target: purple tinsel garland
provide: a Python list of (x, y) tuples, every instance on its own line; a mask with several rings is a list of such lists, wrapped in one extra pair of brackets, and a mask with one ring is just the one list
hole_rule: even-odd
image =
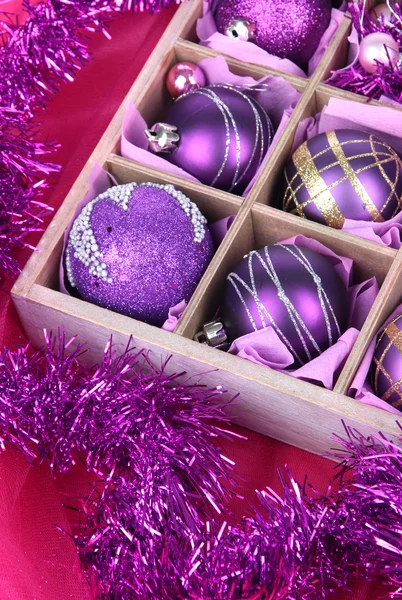
[(25, 238), (30, 232), (42, 230), (42, 218), (51, 210), (38, 200), (42, 190), (47, 187), (46, 179), (50, 174), (58, 171), (58, 166), (40, 161), (41, 156), (50, 152), (48, 145), (35, 141), (35, 132), (30, 124), (23, 121), (22, 114), (17, 110), (0, 108), (0, 274), (3, 272), (13, 276), (19, 273), (18, 265), (12, 254), (13, 248), (27, 246)]
[(109, 343), (101, 362), (90, 370), (78, 364), (82, 348), (67, 355), (70, 344), (62, 335), (48, 338), (43, 353), (25, 347), (13, 352), (5, 349), (0, 356), (0, 447), (13, 446), (23, 451), (30, 460), (48, 461), (53, 474), (67, 472), (78, 459), (98, 478), (89, 496), (80, 503), (80, 529), (72, 536), (96, 596), (105, 599), (179, 600), (322, 600), (357, 580), (383, 579), (391, 588), (390, 598), (402, 598), (402, 448), (380, 435), (366, 439), (348, 427), (346, 438), (336, 440), (343, 449), (334, 456), (342, 461), (337, 468), (339, 481), (322, 496), (307, 484), (299, 485), (289, 472), (282, 478), (283, 491), (280, 496), (268, 488), (258, 493), (259, 505), (237, 525), (229, 524), (225, 508), (233, 482), (228, 471), (234, 464), (222, 454), (216, 441), (226, 435), (225, 398), (222, 389), (208, 389), (184, 380), (184, 374), (169, 376), (164, 367), (156, 369), (145, 354), (127, 347), (120, 357)]
[(73, 81), (75, 75), (89, 60), (87, 32), (102, 32), (108, 36), (107, 23), (114, 13), (129, 10), (156, 12), (182, 0), (44, 0), (34, 5), (25, 0), (23, 4), (26, 20), (21, 24), (11, 15), (0, 11), (0, 266), (0, 275), (15, 276), (20, 269), (12, 253), (16, 247), (27, 246), (26, 237), (31, 232), (41, 230), (42, 218), (46, 212), (46, 207), (38, 201), (38, 197), (48, 184), (45, 177), (59, 170), (57, 166), (40, 160), (42, 156), (54, 150), (56, 146), (37, 141), (32, 122), (33, 117), (43, 108), (62, 83)]
[[(328, 83), (336, 87), (367, 96), (372, 99), (379, 99), (383, 96), (402, 104), (402, 65), (395, 66), (379, 64), (375, 73), (369, 73), (357, 62), (346, 69), (335, 71), (332, 78)], [(379, 22), (372, 19), (369, 12), (365, 7), (366, 3), (349, 2), (348, 10), (351, 15), (352, 21), (359, 38), (359, 42), (370, 33), (385, 32), (395, 39), (402, 55), (402, 5), (398, 2), (392, 2), (393, 9), (397, 17), (393, 17), (390, 25), (382, 16)]]
[(101, 362), (90, 370), (77, 363), (83, 349), (77, 348), (69, 357), (66, 351), (74, 340), (67, 342), (63, 336), (49, 336), (44, 352), (33, 352), (26, 346), (13, 353), (5, 349), (0, 356), (0, 445), (3, 449), (11, 445), (23, 451), (30, 460), (48, 461), (53, 474), (67, 472), (79, 459), (100, 480), (83, 507), (87, 525), (76, 539), (84, 563), (101, 597), (122, 598), (133, 592), (135, 598), (163, 598), (159, 593), (153, 596), (145, 590), (158, 590), (163, 583), (167, 586), (173, 572), (176, 586), (178, 568), (172, 548), (201, 531), (204, 519), (220, 514), (229, 496), (225, 483), (232, 483), (227, 471), (232, 464), (214, 441), (221, 436), (229, 436), (221, 427), (226, 425), (224, 391), (203, 386), (186, 380), (183, 374), (167, 375), (164, 364), (158, 371), (149, 361), (146, 354), (127, 347), (120, 357), (109, 343)]

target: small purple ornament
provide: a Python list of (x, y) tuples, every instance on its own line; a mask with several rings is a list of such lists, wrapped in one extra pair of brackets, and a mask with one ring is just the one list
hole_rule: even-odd
[(371, 375), (373, 387), (376, 395), (396, 408), (402, 410), (402, 314), (397, 316), (381, 330), (377, 341), (371, 369)]
[(204, 217), (195, 204), (173, 186), (150, 183), (129, 184), (112, 187), (87, 204), (75, 220), (70, 232), (65, 255), (65, 263), (68, 282), (84, 300), (156, 326), (161, 326), (167, 318), (169, 309), (183, 300), (189, 300), (214, 254), (212, 239)]
[(229, 275), (227, 279), (221, 311), (222, 320), (228, 339), (232, 341), (241, 336), (267, 327), (271, 325), (293, 356), (298, 366), (310, 361), (336, 342), (345, 329), (348, 317), (347, 296), (345, 286), (329, 261), (321, 255), (313, 251), (293, 245), (278, 244), (250, 252)]
[(284, 210), (335, 228), (342, 229), (345, 219), (379, 222), (389, 220), (400, 211), (402, 194), (402, 161), (393, 148), (376, 135), (354, 130), (332, 130), (321, 134), (303, 143), (294, 153), (285, 170), (286, 188), (283, 204)]
[(307, 67), (308, 62), (316, 50), (322, 36), (329, 25), (331, 12), (331, 0), (220, 0), (216, 3), (215, 18), (218, 31), (232, 38), (251, 41), (271, 54), (283, 58), (289, 59), (303, 68)]
[(169, 93), (174, 99), (184, 94), (192, 91), (206, 85), (206, 77), (202, 69), (197, 64), (189, 62), (180, 62), (176, 64), (169, 70), (166, 81), (166, 85)]
[(241, 194), (255, 175), (264, 158), (272, 138), (272, 124), (265, 111), (256, 100), (239, 88), (223, 84), (205, 87), (179, 97), (165, 115), (165, 123), (158, 123), (146, 132), (150, 147), (155, 152), (165, 152), (164, 158), (192, 175), (204, 184), (231, 192)]

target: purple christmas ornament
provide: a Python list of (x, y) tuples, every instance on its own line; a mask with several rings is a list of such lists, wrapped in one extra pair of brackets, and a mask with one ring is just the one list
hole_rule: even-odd
[(345, 329), (348, 317), (347, 294), (344, 284), (328, 260), (316, 252), (293, 245), (285, 245), (279, 244), (250, 252), (227, 278), (221, 312), (222, 320), (227, 336), (231, 341), (246, 334), (271, 326), (294, 357), (296, 366), (304, 364), (314, 358), (336, 342)]
[(376, 395), (396, 408), (402, 410), (402, 316), (401, 314), (396, 317), (381, 331), (377, 341), (371, 369), (372, 384)]
[(87, 204), (75, 220), (70, 232), (65, 255), (65, 263), (68, 282), (84, 300), (160, 327), (167, 318), (169, 309), (183, 300), (189, 300), (214, 254), (212, 239), (206, 224), (206, 220), (195, 204), (173, 186), (150, 183), (129, 184), (112, 187)]
[(217, 0), (215, 11), (215, 18), (218, 31), (233, 38), (251, 41), (271, 54), (283, 58), (289, 59), (303, 68), (307, 67), (308, 62), (316, 50), (322, 36), (329, 25), (331, 12), (331, 0)]
[(156, 152), (164, 152), (165, 159), (188, 172), (203, 183), (223, 190), (241, 194), (255, 175), (270, 145), (272, 136), (272, 126), (269, 118), (265, 111), (256, 100), (239, 88), (224, 84), (205, 87), (181, 96), (173, 104), (165, 116), (165, 123), (158, 123), (146, 132), (150, 145), (150, 149)]
[(321, 134), (303, 143), (294, 153), (285, 170), (286, 187), (283, 204), (284, 210), (335, 228), (342, 229), (345, 219), (379, 222), (389, 220), (400, 211), (402, 195), (402, 160), (391, 146), (376, 135), (354, 130), (332, 130)]

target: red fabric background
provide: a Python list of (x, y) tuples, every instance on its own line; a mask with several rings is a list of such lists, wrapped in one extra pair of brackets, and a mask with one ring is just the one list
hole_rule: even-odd
[[(87, 480), (86, 474), (79, 469), (60, 479), (52, 480), (46, 467), (29, 467), (24, 457), (9, 449), (0, 459), (0, 600), (87, 600), (91, 597), (71, 541), (55, 529), (54, 525), (68, 528), (69, 512), (61, 507), (64, 501), (82, 492)], [(93, 59), (89, 66), (79, 73), (73, 84), (64, 85), (41, 118), (41, 137), (59, 141), (63, 147), (51, 158), (64, 167), (56, 186), (46, 199), (55, 209), (59, 206), (97, 142), (165, 28), (175, 10), (171, 8), (154, 17), (144, 14), (127, 15), (118, 18), (111, 26), (112, 41), (108, 40), (101, 35), (93, 36), (90, 42)], [(277, 469), (287, 464), (300, 482), (306, 473), (314, 485), (324, 491), (332, 475), (332, 464), (326, 460), (257, 434), (243, 430), (249, 440), (227, 444), (227, 453), (237, 464), (236, 471), (245, 481), (245, 502), (236, 501), (234, 508), (237, 517), (247, 510), (247, 501), (255, 502), (255, 490), (269, 485), (280, 491)], [(1, 281), (0, 286), (0, 348), (7, 344), (11, 349), (26, 340), (9, 295), (11, 281)], [(360, 585), (342, 595), (342, 599), (367, 600), (381, 597), (386, 591), (375, 585)], [(29, 254), (22, 252), (20, 258), (23, 263)], [(33, 235), (30, 243), (36, 243), (37, 239)]]

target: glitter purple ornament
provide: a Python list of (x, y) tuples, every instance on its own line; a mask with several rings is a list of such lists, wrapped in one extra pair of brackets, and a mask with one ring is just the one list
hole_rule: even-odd
[(183, 300), (189, 300), (211, 259), (214, 252), (212, 239), (203, 216), (196, 205), (181, 192), (170, 185), (147, 183), (141, 184), (132, 183), (111, 188), (86, 205), (74, 222), (70, 232), (65, 255), (65, 262), (68, 282), (84, 300), (160, 327), (167, 318), (169, 309)]
[(272, 138), (272, 125), (266, 112), (252, 96), (241, 89), (233, 86), (221, 84), (202, 88), (179, 97), (164, 116), (164, 123), (157, 124), (146, 132), (152, 150), (162, 152), (165, 159), (183, 169), (203, 183), (223, 190), (241, 194), (255, 175), (264, 158)]
[(232, 340), (249, 333), (271, 326), (294, 357), (296, 364), (301, 365), (311, 360), (336, 342), (345, 329), (348, 317), (347, 296), (345, 285), (327, 259), (316, 252), (293, 245), (285, 245), (279, 244), (250, 252), (228, 276), (221, 308), (221, 316), (228, 339)]
[(392, 147), (376, 135), (354, 130), (331, 130), (314, 137), (302, 144), (294, 153), (285, 170), (286, 187), (283, 204), (284, 210), (317, 222), (341, 229), (346, 219), (380, 222), (391, 219), (400, 211), (402, 195), (402, 160)]
[(218, 31), (236, 39), (248, 39), (271, 54), (283, 58), (289, 59), (303, 68), (307, 67), (308, 62), (315, 52), (322, 37), (329, 24), (332, 6), (330, 0), (220, 0), (216, 3), (215, 16)]
[(396, 408), (402, 410), (402, 315), (398, 315), (380, 331), (377, 341), (371, 371), (371, 377), (374, 390), (376, 395)]

